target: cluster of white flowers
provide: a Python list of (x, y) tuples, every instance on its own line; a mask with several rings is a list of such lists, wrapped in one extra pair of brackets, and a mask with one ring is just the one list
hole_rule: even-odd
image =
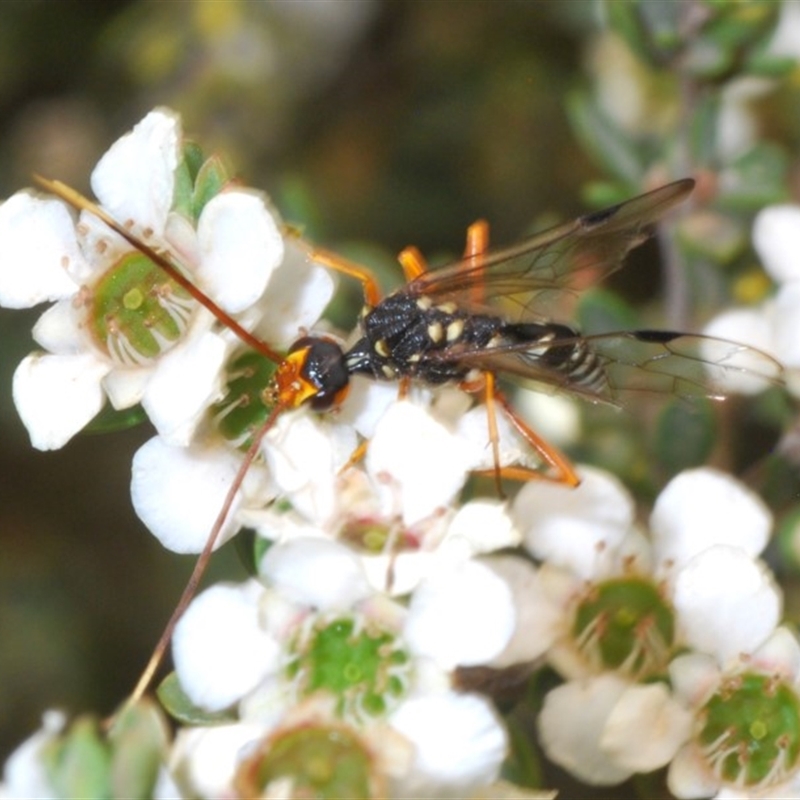
[[(658, 497), (647, 533), (637, 525), (632, 496), (610, 475), (584, 467), (577, 490), (544, 481), (525, 484), (511, 507), (496, 499), (457, 500), (471, 471), (493, 463), (485, 413), (458, 394), (415, 389), (404, 400), (393, 386), (357, 380), (339, 413), (320, 416), (303, 407), (279, 416), (240, 487), (219, 543), (246, 527), (256, 532), (256, 576), (238, 585), (216, 584), (195, 598), (174, 631), (175, 678), (198, 724), (183, 727), (163, 757), (154, 795), (163, 797), (299, 796), (329, 789), (339, 796), (465, 796), (494, 785), (509, 749), (509, 735), (489, 699), (454, 686), (457, 668), (549, 664), (565, 681), (546, 695), (538, 724), (547, 756), (588, 783), (609, 784), (668, 765), (671, 791), (686, 799), (721, 792), (789, 791), (800, 778), (800, 645), (781, 623), (781, 596), (760, 556), (773, 523), (764, 504), (735, 479), (707, 468), (684, 472)], [(14, 400), (37, 448), (61, 447), (97, 414), (106, 398), (116, 410), (140, 403), (159, 432), (134, 457), (132, 495), (138, 515), (166, 547), (178, 552), (200, 552), (237, 471), (253, 420), (222, 430), (245, 405), (231, 387), (261, 372), (241, 362), (241, 342), (137, 251), (85, 211), (76, 225), (63, 203), (24, 191), (0, 205), (0, 305), (21, 307), (56, 300), (37, 322), (33, 336), (46, 351), (25, 358), (14, 377)], [(237, 322), (281, 351), (317, 322), (333, 292), (333, 280), (282, 232), (260, 195), (222, 182), (212, 159), (198, 166), (187, 153), (175, 114), (155, 110), (109, 150), (91, 177), (101, 205), (180, 268)], [(56, 795), (39, 758), (65, 724), (51, 715), (42, 731), (10, 758), (5, 771), (5, 796)], [(500, 419), (502, 459), (525, 460), (525, 448)], [(363, 462), (350, 463), (363, 436), (370, 440)]]

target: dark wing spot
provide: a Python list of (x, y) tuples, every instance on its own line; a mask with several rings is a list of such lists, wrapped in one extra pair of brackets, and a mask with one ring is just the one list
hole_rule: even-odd
[(580, 219), (583, 227), (590, 228), (604, 223), (615, 215), (618, 211), (622, 204), (617, 204), (613, 206), (583, 215)]
[(685, 333), (661, 330), (640, 330), (630, 332), (631, 336), (640, 341), (644, 342), (665, 344), (671, 342), (676, 339), (686, 335)]

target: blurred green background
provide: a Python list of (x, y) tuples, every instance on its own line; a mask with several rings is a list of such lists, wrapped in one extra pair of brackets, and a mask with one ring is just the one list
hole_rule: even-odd
[[(247, 184), (266, 190), (287, 220), (299, 224), (312, 240), (384, 266), (404, 246), (414, 243), (429, 255), (459, 253), (466, 226), (479, 216), (490, 220), (495, 243), (509, 242), (543, 221), (570, 217), (586, 209), (580, 194), (587, 181), (601, 177), (573, 136), (564, 106), (567, 92), (589, 84), (600, 30), (595, 0), (185, 0), (181, 2), (4, 0), (0, 5), (0, 197), (29, 184), (32, 171), (60, 179), (87, 193), (91, 168), (108, 146), (157, 104), (181, 112), (185, 129), (208, 151), (222, 151)], [(29, 331), (39, 312), (0, 311), (0, 740), (0, 756), (38, 726), (41, 711), (49, 707), (109, 713), (133, 686), (192, 568), (192, 559), (165, 553), (131, 512), (128, 487), (132, 454), (152, 433), (146, 427), (111, 436), (81, 436), (56, 453), (33, 452), (11, 401), (11, 376), (18, 361), (33, 348)], [(786, 107), (765, 117), (796, 149), (800, 127)], [(222, 551), (214, 561), (214, 574), (241, 575), (233, 553)], [(659, 275), (639, 271), (637, 291), (652, 299)], [(611, 437), (608, 452), (619, 448)]]

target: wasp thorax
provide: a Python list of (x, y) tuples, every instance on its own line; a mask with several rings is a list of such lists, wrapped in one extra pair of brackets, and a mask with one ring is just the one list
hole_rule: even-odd
[(173, 347), (186, 331), (195, 303), (186, 291), (164, 274), (160, 268), (140, 253), (132, 252), (123, 256), (108, 270), (92, 288), (89, 309), (88, 327), (94, 340), (111, 359), (120, 364), (131, 366), (146, 365)]
[(315, 410), (325, 410), (334, 406), (343, 400), (349, 387), (349, 373), (342, 348), (335, 340), (327, 337), (303, 337), (292, 346), (285, 360), (279, 365), (275, 377), (275, 393), (280, 404), (292, 408), (308, 401)]

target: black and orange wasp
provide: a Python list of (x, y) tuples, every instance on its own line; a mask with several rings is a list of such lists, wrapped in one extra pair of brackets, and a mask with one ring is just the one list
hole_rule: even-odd
[[(283, 355), (252, 335), (191, 283), (167, 255), (141, 241), (99, 207), (60, 182), (37, 178), (40, 184), (75, 207), (94, 214), (156, 264), (250, 346), (278, 365), (264, 398), (271, 410), (252, 444), (180, 602), (133, 697), (144, 692), (168, 644), (172, 628), (193, 595), (245, 471), (256, 455), (261, 439), (281, 412), (306, 404), (320, 412), (341, 404), (353, 375), (400, 382), (401, 392), (412, 380), (432, 387), (454, 382), (470, 393), (482, 393), (487, 410), (495, 476), (524, 480), (546, 477), (574, 486), (580, 481), (568, 458), (544, 441), (521, 419), (497, 384), (497, 378), (511, 376), (596, 401), (619, 403), (626, 392), (659, 392), (685, 397), (725, 398), (731, 379), (744, 377), (765, 387), (781, 382), (782, 367), (771, 357), (746, 345), (702, 335), (660, 330), (639, 330), (583, 335), (573, 326), (550, 319), (557, 301), (619, 270), (627, 253), (648, 238), (652, 226), (669, 210), (686, 199), (695, 185), (691, 178), (677, 181), (617, 205), (581, 216), (504, 249), (487, 250), (488, 226), (479, 222), (469, 228), (464, 259), (430, 270), (416, 248), (408, 248), (399, 255), (407, 283), (383, 298), (370, 272), (327, 251), (308, 246), (308, 258), (361, 281), (366, 301), (354, 343), (346, 347), (329, 335), (304, 335)], [(498, 407), (547, 465), (545, 472), (500, 463), (496, 416)]]

